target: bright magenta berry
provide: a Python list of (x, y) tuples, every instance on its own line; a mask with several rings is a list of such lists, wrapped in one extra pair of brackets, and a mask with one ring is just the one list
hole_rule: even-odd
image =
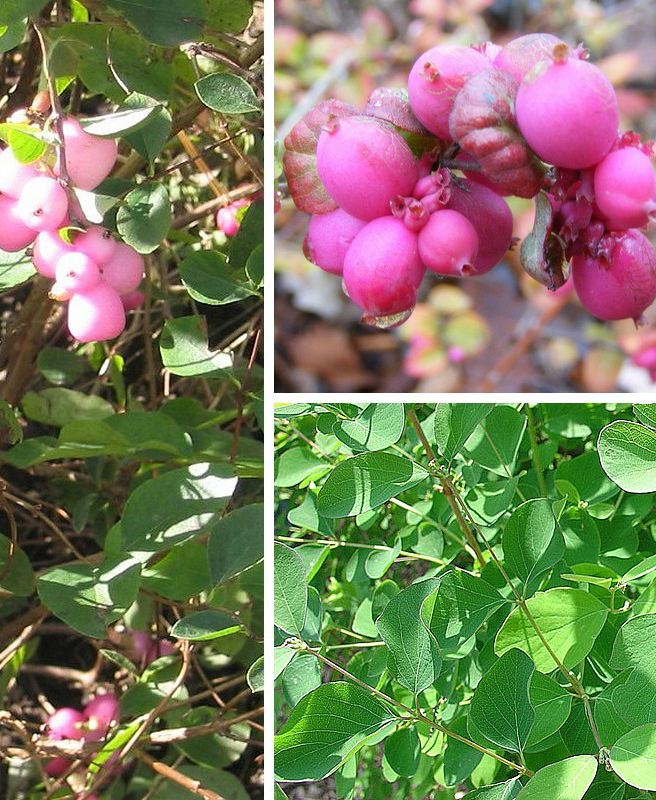
[(82, 739), (85, 734), (83, 726), (86, 720), (85, 714), (75, 709), (68, 707), (63, 707), (56, 710), (53, 714), (48, 717), (46, 723), (50, 733), (54, 739)]
[(518, 37), (507, 44), (496, 55), (493, 62), (496, 67), (510, 74), (520, 83), (527, 74), (541, 61), (551, 61), (554, 46), (565, 44), (554, 35), (546, 33), (535, 33)]
[(645, 226), (656, 211), (656, 175), (650, 157), (637, 147), (625, 147), (611, 152), (596, 166), (594, 177), (595, 203), (606, 219), (608, 229), (620, 230)]
[(451, 209), (446, 209), (432, 213), (427, 223), (418, 233), (418, 245), (420, 258), (427, 268), (441, 275), (458, 276), (476, 274), (474, 267), (479, 245), (477, 232), (473, 225), (463, 214)]
[(117, 724), (120, 716), (119, 701), (113, 693), (109, 693), (96, 696), (85, 705), (85, 713), (87, 717), (87, 738), (92, 741), (96, 741), (103, 738), (111, 726)]
[(346, 254), (355, 237), (368, 224), (364, 220), (355, 218), (340, 208), (326, 214), (315, 215), (311, 217), (303, 247), (306, 258), (320, 268), (330, 273), (337, 274), (342, 274)]

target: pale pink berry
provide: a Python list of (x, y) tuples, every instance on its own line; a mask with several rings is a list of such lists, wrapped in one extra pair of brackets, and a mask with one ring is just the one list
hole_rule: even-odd
[(457, 92), (471, 76), (490, 67), (490, 58), (472, 47), (449, 45), (439, 45), (422, 54), (414, 64), (408, 78), (408, 92), (411, 108), (418, 120), (430, 131), (443, 140), (450, 141), (449, 118)]
[(97, 285), (101, 279), (99, 267), (89, 256), (81, 252), (72, 252), (66, 254), (58, 261), (55, 274), (56, 281), (59, 286), (71, 293), (86, 291)]
[(606, 219), (606, 226), (610, 229), (620, 230), (630, 228), (639, 228), (645, 226), (656, 211), (656, 175), (650, 157), (637, 147), (626, 147), (611, 152), (597, 165), (594, 174), (595, 203)]
[(575, 256), (572, 260), (572, 271), (574, 287), (582, 305), (592, 314), (602, 320), (616, 320), (630, 318), (637, 320), (656, 297), (656, 253), (650, 241), (638, 230), (629, 230), (623, 233), (613, 235), (609, 247), (609, 260), (587, 256)]
[(477, 274), (474, 267), (479, 245), (477, 232), (473, 225), (463, 214), (451, 209), (445, 209), (431, 214), (427, 224), (419, 231), (418, 238), (419, 255), (426, 267), (432, 271), (445, 276), (459, 276)]
[(145, 300), (145, 296), (143, 292), (139, 291), (133, 291), (121, 295), (121, 300), (125, 311), (132, 311), (142, 306)]
[(45, 176), (39, 176), (28, 181), (25, 185), (18, 201), (17, 212), (24, 224), (36, 231), (54, 230), (60, 227), (66, 219), (68, 211), (68, 198), (64, 187), (55, 179)]
[(102, 282), (93, 288), (84, 292), (76, 293), (71, 297), (68, 308), (68, 327), (72, 336), (80, 342), (102, 341), (116, 338), (124, 330), (126, 322), (124, 309), (119, 293), (106, 283)]
[[(81, 189), (90, 191), (96, 188), (110, 173), (116, 161), (118, 153), (117, 142), (113, 139), (100, 138), (86, 133), (76, 119), (68, 117), (63, 121), (64, 139), (66, 155), (66, 167), (70, 179), (75, 186)], [(58, 163), (54, 170), (56, 175), (60, 175), (60, 168)]]
[(32, 256), (33, 263), (38, 272), (45, 277), (54, 278), (57, 264), (64, 255), (75, 252), (75, 248), (71, 245), (63, 240), (58, 230), (50, 230), (39, 233), (34, 241)]
[(153, 639), (147, 655), (147, 663), (150, 663), (155, 660), (162, 657), (172, 655), (176, 655), (178, 651), (170, 641), (166, 639)]
[(69, 301), (73, 294), (71, 290), (66, 288), (59, 283), (55, 282), (50, 288), (49, 293), (50, 298), (57, 301), (62, 302)]
[(418, 162), (402, 136), (390, 125), (374, 117), (354, 116), (341, 119), (331, 119), (319, 138), (317, 150), (317, 167), (320, 178), (330, 196), (344, 211), (360, 219), (371, 220), (390, 213), (390, 204), (396, 197), (409, 195), (419, 176)]
[(18, 202), (6, 195), (0, 195), (0, 250), (7, 252), (19, 252), (32, 243), (36, 236), (36, 231), (25, 224), (18, 213)]
[(551, 62), (543, 61), (521, 82), (516, 99), (516, 116), (519, 129), (533, 151), (544, 161), (559, 167), (582, 169), (595, 165), (608, 153), (617, 137), (619, 116), (616, 94), (608, 78), (594, 65), (578, 58), (556, 56)]
[(15, 199), (19, 198), (23, 189), (27, 182), (41, 174), (36, 168), (34, 164), (23, 164), (14, 157), (10, 148), (7, 148), (0, 152), (0, 193)]
[(409, 316), (416, 302), (417, 291), (425, 271), (418, 252), (417, 235), (406, 227), (403, 222), (395, 217), (389, 216), (373, 220), (357, 235), (346, 254), (343, 277), (346, 290), (350, 298), (365, 311), (364, 321), (383, 327), (399, 324)]
[(352, 216), (342, 209), (337, 209), (331, 212), (311, 217), (303, 247), (304, 253), (307, 259), (327, 272), (334, 274), (342, 274), (345, 256), (356, 235), (366, 226), (367, 222)]
[(85, 712), (88, 719), (87, 726), (88, 733), (87, 738), (92, 741), (95, 741), (103, 738), (111, 726), (117, 724), (120, 716), (119, 701), (113, 693), (109, 693), (96, 696), (85, 705)]
[(217, 211), (216, 218), (217, 227), (228, 237), (234, 237), (238, 232), (241, 226), (241, 222), (239, 216), (239, 209), (250, 206), (250, 201), (245, 198), (242, 198), (233, 202)]
[(47, 727), (53, 739), (81, 739), (85, 736), (83, 726), (86, 720), (85, 714), (75, 709), (68, 707), (63, 707), (56, 710), (53, 714), (49, 716), (46, 722)]
[(101, 266), (108, 262), (115, 253), (117, 243), (109, 230), (98, 225), (94, 225), (89, 227), (86, 231), (75, 236), (74, 241), (74, 245), (75, 249), (85, 254), (95, 261), (95, 263)]
[(527, 74), (539, 63), (546, 60), (551, 62), (554, 46), (565, 44), (554, 35), (546, 33), (535, 33), (518, 37), (507, 44), (497, 53), (493, 60), (495, 66), (512, 75), (520, 83)]
[(143, 277), (144, 271), (144, 262), (142, 256), (131, 247), (122, 242), (117, 242), (111, 259), (101, 266), (102, 275), (105, 282), (120, 294), (127, 294), (137, 289)]

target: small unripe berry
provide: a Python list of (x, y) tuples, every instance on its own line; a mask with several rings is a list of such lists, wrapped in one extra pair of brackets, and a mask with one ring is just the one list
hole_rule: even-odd
[(102, 282), (93, 288), (84, 292), (76, 293), (71, 297), (68, 308), (68, 327), (72, 336), (80, 342), (88, 342), (101, 341), (116, 338), (125, 328), (125, 312), (118, 292), (106, 283)]
[(70, 252), (61, 257), (56, 266), (55, 278), (58, 286), (72, 294), (78, 292), (84, 292), (96, 286), (101, 281), (101, 275), (98, 265), (87, 254), (80, 252)]
[(446, 209), (432, 213), (427, 223), (418, 233), (418, 245), (420, 258), (427, 268), (441, 275), (456, 276), (476, 274), (474, 265), (478, 250), (478, 236), (473, 224), (462, 214), (452, 209)]
[(521, 83), (516, 100), (516, 116), (519, 129), (533, 151), (544, 161), (559, 167), (582, 169), (595, 165), (607, 154), (617, 137), (619, 118), (617, 99), (612, 84), (595, 65), (581, 59), (556, 57), (550, 62), (541, 62)]
[(418, 178), (418, 164), (405, 140), (389, 124), (372, 117), (358, 116), (341, 119), (331, 119), (319, 138), (317, 150), (317, 167), (319, 176), (329, 195), (344, 211), (360, 219), (370, 220), (390, 213), (390, 202), (398, 195), (409, 195)]
[(85, 714), (75, 709), (68, 707), (62, 707), (49, 716), (46, 723), (52, 738), (57, 739), (81, 739), (85, 736), (83, 726), (86, 720)]
[(68, 210), (68, 198), (64, 187), (54, 179), (46, 176), (41, 176), (32, 179), (26, 183), (18, 201), (17, 212), (24, 224), (36, 231), (54, 230), (60, 227), (65, 221)]
[(34, 241), (32, 256), (33, 263), (38, 272), (45, 277), (54, 278), (57, 264), (60, 259), (66, 254), (75, 252), (74, 248), (62, 239), (58, 230), (40, 232)]
[(471, 76), (482, 70), (490, 68), (490, 59), (472, 47), (439, 45), (423, 53), (417, 60), (412, 68), (408, 78), (408, 91), (410, 104), (417, 119), (430, 131), (443, 140), (450, 140), (449, 125), (449, 118), (457, 92)]
[(144, 271), (144, 262), (142, 256), (131, 247), (122, 242), (117, 242), (111, 259), (101, 266), (103, 280), (120, 294), (126, 294), (137, 289), (143, 277)]
[(74, 241), (74, 245), (75, 249), (85, 254), (95, 261), (100, 267), (111, 259), (115, 252), (117, 243), (109, 230), (98, 225), (94, 225), (89, 227), (86, 231), (75, 236)]
[[(74, 185), (81, 189), (90, 191), (96, 188), (110, 173), (116, 161), (118, 149), (115, 139), (104, 139), (86, 133), (76, 119), (68, 117), (63, 120), (64, 141), (66, 154), (66, 166), (69, 177)], [(56, 175), (60, 174), (59, 163), (54, 170)]]
[(10, 148), (6, 148), (0, 154), (0, 193), (8, 196), (14, 199), (18, 199), (26, 183), (41, 174), (33, 164), (23, 164), (14, 157)]
[(337, 209), (326, 214), (312, 216), (308, 228), (303, 247), (304, 253), (307, 259), (322, 269), (333, 274), (342, 274), (345, 256), (356, 235), (367, 225), (366, 221), (353, 217), (342, 209)]
[(629, 230), (623, 233), (613, 235), (608, 245), (610, 254), (608, 261), (590, 256), (575, 256), (572, 260), (572, 271), (574, 286), (582, 305), (592, 314), (602, 320), (639, 319), (644, 311), (656, 299), (656, 253), (650, 242), (639, 230)]
[(650, 157), (636, 147), (625, 147), (611, 152), (597, 165), (594, 175), (595, 203), (606, 219), (608, 228), (619, 230), (630, 228), (639, 228), (645, 226), (656, 210), (656, 175)]
[(346, 255), (344, 266), (344, 284), (349, 297), (365, 311), (365, 322), (383, 327), (399, 324), (407, 319), (416, 302), (417, 291), (425, 271), (418, 252), (417, 235), (408, 229), (400, 219), (390, 216), (373, 220), (356, 236)]
[(24, 224), (18, 212), (18, 202), (6, 195), (0, 195), (0, 250), (7, 252), (19, 252), (32, 243), (36, 236), (36, 231)]

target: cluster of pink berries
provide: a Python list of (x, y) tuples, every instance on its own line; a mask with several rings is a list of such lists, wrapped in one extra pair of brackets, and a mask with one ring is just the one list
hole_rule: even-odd
[(541, 193), (548, 201), (537, 268), (527, 271), (553, 290), (565, 283), (563, 268), (569, 261), (576, 291), (583, 306), (600, 319), (639, 318), (656, 297), (656, 253), (641, 229), (656, 217), (656, 177), (651, 161), (652, 149), (633, 134), (620, 135), (617, 97), (611, 84), (580, 46), (573, 49), (549, 33), (518, 37), (503, 48), (489, 42), (475, 47), (437, 45), (420, 56), (409, 74), (407, 91), (376, 89), (363, 113), (335, 99), (322, 102), (299, 122), (287, 139), (284, 166), (292, 196), (298, 208), (312, 214), (304, 247), (307, 258), (326, 271), (342, 276), (345, 293), (364, 310), (363, 320), (383, 327), (401, 324), (411, 314), (426, 269), (442, 276), (478, 276), (495, 267), (512, 244), (513, 217), (504, 195), (532, 198)]
[[(69, 707), (63, 707), (56, 710), (47, 720), (46, 727), (51, 738), (55, 740), (69, 739), (96, 742), (103, 740), (110, 729), (118, 723), (120, 715), (119, 702), (113, 692), (96, 696), (87, 703), (82, 711)], [(61, 777), (71, 768), (73, 761), (65, 756), (59, 756), (50, 760), (46, 767), (46, 773), (52, 777)]]
[(241, 226), (241, 220), (240, 209), (247, 208), (250, 206), (250, 201), (245, 198), (241, 198), (219, 209), (216, 214), (216, 223), (219, 230), (227, 237), (231, 238), (236, 236)]
[[(17, 252), (31, 246), (33, 264), (41, 275), (55, 280), (50, 296), (61, 301), (68, 301), (68, 328), (73, 337), (82, 342), (98, 341), (115, 338), (125, 329), (127, 312), (143, 303), (143, 295), (137, 290), (144, 273), (143, 259), (133, 248), (115, 239), (109, 231), (96, 225), (81, 229), (71, 222), (71, 218), (83, 218), (76, 199), (58, 179), (61, 173), (59, 160), (50, 168), (44, 160), (31, 164), (19, 163), (9, 148), (0, 153), (0, 250)], [(103, 139), (86, 133), (76, 119), (63, 119), (66, 171), (70, 185), (86, 191), (94, 190), (111, 172), (117, 157), (117, 145), (114, 139)]]

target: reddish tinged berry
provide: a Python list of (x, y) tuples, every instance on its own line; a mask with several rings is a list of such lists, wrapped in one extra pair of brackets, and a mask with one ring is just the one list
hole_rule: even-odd
[(459, 186), (454, 186), (448, 208), (458, 211), (470, 221), (478, 235), (478, 254), (474, 261), (474, 273), (480, 274), (488, 271), (499, 263), (512, 244), (513, 220), (512, 213), (507, 203), (494, 191), (486, 187), (464, 179)]
[(118, 723), (120, 715), (119, 706), (119, 702), (115, 695), (111, 693), (98, 695), (86, 704), (85, 708), (85, 712), (88, 719), (87, 726), (88, 733), (87, 738), (92, 741), (96, 741), (103, 738), (111, 726)]
[(45, 277), (54, 278), (57, 264), (64, 255), (75, 252), (75, 248), (63, 240), (58, 230), (40, 232), (34, 241), (34, 246), (32, 256), (33, 263), (38, 272)]
[(439, 45), (427, 51), (419, 57), (412, 68), (408, 78), (408, 91), (411, 108), (418, 120), (430, 131), (443, 140), (450, 141), (449, 118), (456, 95), (465, 82), (474, 74), (490, 67), (490, 60), (486, 55), (471, 47)]
[(41, 175), (33, 164), (23, 164), (14, 158), (11, 148), (7, 148), (0, 153), (0, 193), (8, 196), (14, 199), (18, 199), (26, 183), (32, 179)]
[(242, 199), (234, 202), (225, 207), (218, 209), (216, 216), (216, 223), (218, 228), (228, 237), (234, 237), (239, 231), (241, 224), (239, 216), (239, 209), (250, 206), (250, 200)]
[(354, 217), (340, 209), (325, 214), (312, 216), (304, 242), (303, 248), (306, 258), (320, 268), (332, 274), (342, 274), (346, 254), (356, 235), (367, 225), (366, 221)]
[(510, 74), (519, 82), (541, 61), (551, 60), (554, 46), (564, 44), (558, 37), (547, 33), (536, 33), (518, 37), (510, 42), (500, 50), (493, 60), (494, 66)]
[(420, 258), (427, 268), (439, 274), (449, 276), (459, 276), (476, 274), (473, 264), (476, 258), (479, 244), (476, 230), (470, 221), (458, 211), (445, 209), (432, 214), (418, 236), (418, 245)]
[(117, 243), (108, 229), (97, 225), (92, 225), (86, 231), (76, 236), (74, 240), (74, 248), (92, 258), (100, 267), (112, 258), (116, 249)]
[(317, 153), (317, 167), (319, 176), (329, 195), (344, 211), (360, 219), (370, 220), (390, 214), (390, 202), (398, 195), (404, 196), (409, 195), (419, 176), (418, 164), (405, 140), (387, 123), (372, 117), (359, 116), (330, 120), (319, 138)]
[(75, 709), (68, 707), (62, 707), (49, 716), (46, 723), (52, 738), (57, 739), (81, 739), (85, 736), (83, 726), (86, 720), (85, 714)]
[(58, 778), (65, 774), (71, 767), (73, 763), (72, 760), (62, 756), (58, 756), (48, 761), (45, 768), (46, 774), (54, 778)]
[[(86, 133), (76, 119), (69, 117), (63, 120), (64, 139), (66, 155), (66, 168), (70, 179), (76, 187), (88, 191), (95, 189), (110, 173), (116, 161), (118, 149), (115, 139), (104, 139)], [(55, 175), (60, 176), (60, 168), (58, 163), (54, 169)]]
[(612, 235), (606, 251), (610, 253), (607, 260), (600, 257), (586, 256), (575, 256), (572, 260), (572, 271), (574, 286), (582, 305), (592, 314), (602, 320), (617, 320), (631, 318), (637, 321), (645, 310), (656, 299), (656, 252), (647, 238), (639, 230), (629, 230), (623, 233)]
[(540, 63), (521, 83), (516, 100), (516, 117), (521, 133), (535, 153), (544, 161), (559, 167), (582, 169), (595, 165), (608, 153), (617, 137), (619, 118), (617, 99), (612, 84), (598, 68), (589, 62), (570, 57), (560, 57), (561, 53), (557, 47), (554, 60)]
[(39, 176), (28, 181), (24, 187), (17, 204), (17, 213), (25, 225), (38, 232), (57, 229), (63, 224), (67, 216), (68, 208), (68, 198), (64, 187), (54, 179), (46, 176)]
[(357, 235), (347, 253), (344, 265), (344, 284), (349, 297), (364, 310), (364, 321), (383, 327), (388, 327), (406, 321), (416, 302), (417, 291), (425, 271), (418, 254), (417, 236), (407, 228), (401, 220), (389, 215), (372, 221)]
[(18, 212), (18, 202), (6, 195), (0, 195), (0, 250), (7, 252), (19, 252), (32, 243), (36, 236), (35, 230), (26, 226)]
[(644, 227), (656, 211), (656, 175), (650, 158), (640, 149), (633, 147), (625, 147), (611, 152), (597, 165), (594, 174), (595, 203), (605, 218), (609, 229), (619, 230)]
[(132, 311), (142, 306), (145, 301), (145, 296), (143, 292), (139, 291), (133, 291), (121, 295), (121, 300), (125, 311)]
[(125, 312), (118, 292), (106, 283), (102, 282), (93, 288), (84, 292), (76, 293), (71, 297), (68, 308), (68, 327), (72, 336), (80, 342), (88, 342), (101, 341), (116, 338), (125, 329)]
[(55, 274), (57, 285), (62, 289), (72, 294), (76, 292), (85, 291), (93, 288), (100, 282), (101, 278), (99, 267), (90, 257), (83, 253), (74, 251), (66, 254), (58, 261)]
[(117, 242), (111, 259), (101, 266), (103, 280), (120, 294), (127, 294), (137, 289), (143, 277), (144, 271), (144, 262), (142, 256), (131, 247), (121, 242)]

